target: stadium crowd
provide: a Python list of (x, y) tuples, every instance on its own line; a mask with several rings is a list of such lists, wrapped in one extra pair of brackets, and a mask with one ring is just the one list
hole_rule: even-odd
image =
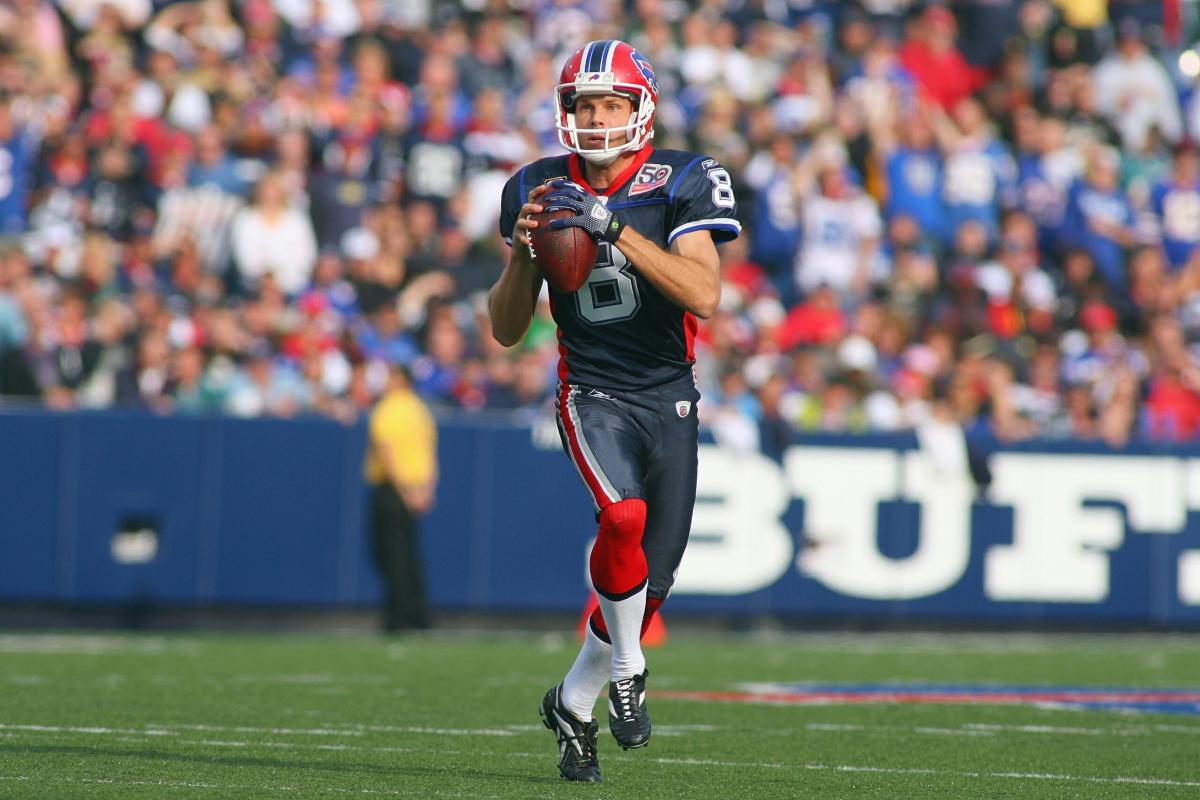
[(360, 416), (384, 389), (388, 361), (408, 363), (421, 395), (441, 407), (540, 415), (549, 410), (558, 351), (547, 303), (522, 343), (508, 352), (492, 341), (482, 299), (507, 257), (496, 223), (502, 184), (516, 165), (556, 151), (552, 89), (564, 58), (591, 38), (625, 38), (652, 60), (660, 87), (655, 144), (712, 154), (733, 174), (746, 235), (722, 249), (724, 290), (720, 310), (701, 326), (699, 368), (706, 423), (729, 444), (773, 451), (795, 431), (905, 430), (935, 416), (1012, 441), (1031, 437), (1182, 442), (1200, 435), (1200, 104), (1189, 3), (1085, 0), (960, 0), (945, 5), (896, 0), (461, 0), (12, 0), (0, 7), (0, 396), (60, 409), (141, 406), (158, 412)]

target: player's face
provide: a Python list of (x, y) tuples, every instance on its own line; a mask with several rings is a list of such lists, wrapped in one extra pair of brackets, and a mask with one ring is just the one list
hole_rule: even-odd
[(605, 131), (614, 128), (621, 128), (628, 125), (633, 111), (633, 103), (628, 99), (618, 95), (590, 95), (577, 98), (575, 108), (575, 124), (577, 129), (596, 129), (591, 132), (580, 135), (580, 147), (584, 149), (599, 149), (616, 147), (626, 143), (629, 139), (627, 131), (614, 132), (606, 137)]

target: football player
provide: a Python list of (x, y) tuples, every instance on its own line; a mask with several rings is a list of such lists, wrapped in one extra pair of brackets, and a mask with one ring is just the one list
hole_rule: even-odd
[(547, 209), (567, 209), (574, 214), (548, 222), (551, 228), (580, 227), (598, 242), (598, 255), (587, 282), (570, 295), (548, 287), (559, 338), (557, 413), (561, 440), (592, 498), (599, 525), (588, 568), (601, 605), (590, 621), (582, 648), (563, 681), (546, 693), (539, 713), (558, 740), (560, 774), (572, 781), (600, 781), (592, 707), (601, 691), (608, 689), (610, 731), (624, 749), (645, 747), (652, 731), (646, 704), (646, 661), (639, 643), (649, 621), (669, 593), (688, 538), (696, 491), (698, 394), (693, 373), (696, 321), (714, 313), (720, 296), (718, 244), (741, 233), (729, 173), (712, 157), (651, 147), (658, 90), (653, 68), (644, 56), (624, 41), (591, 41), (566, 62), (555, 90), (558, 139), (569, 154), (545, 158), (520, 168), (503, 188), (500, 230), (512, 248), (510, 260), (488, 297), (493, 336), (506, 347), (517, 343), (528, 329), (543, 282), (530, 254), (531, 215)]

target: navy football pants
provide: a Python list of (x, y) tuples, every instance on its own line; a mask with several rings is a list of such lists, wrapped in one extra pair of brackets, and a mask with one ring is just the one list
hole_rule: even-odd
[(698, 428), (696, 405), (700, 397), (691, 377), (649, 390), (629, 392), (561, 383), (557, 396), (558, 427), (565, 451), (570, 456), (593, 499), (597, 515), (607, 506), (625, 499), (641, 498), (647, 503), (647, 519), (642, 544), (648, 566), (648, 597), (663, 600), (668, 595), (688, 540), (696, 494)]

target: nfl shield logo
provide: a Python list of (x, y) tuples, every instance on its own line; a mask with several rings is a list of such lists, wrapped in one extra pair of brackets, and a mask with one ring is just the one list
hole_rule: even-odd
[(691, 406), (691, 401), (677, 401), (675, 404), (675, 409), (679, 418), (686, 418), (690, 412)]

